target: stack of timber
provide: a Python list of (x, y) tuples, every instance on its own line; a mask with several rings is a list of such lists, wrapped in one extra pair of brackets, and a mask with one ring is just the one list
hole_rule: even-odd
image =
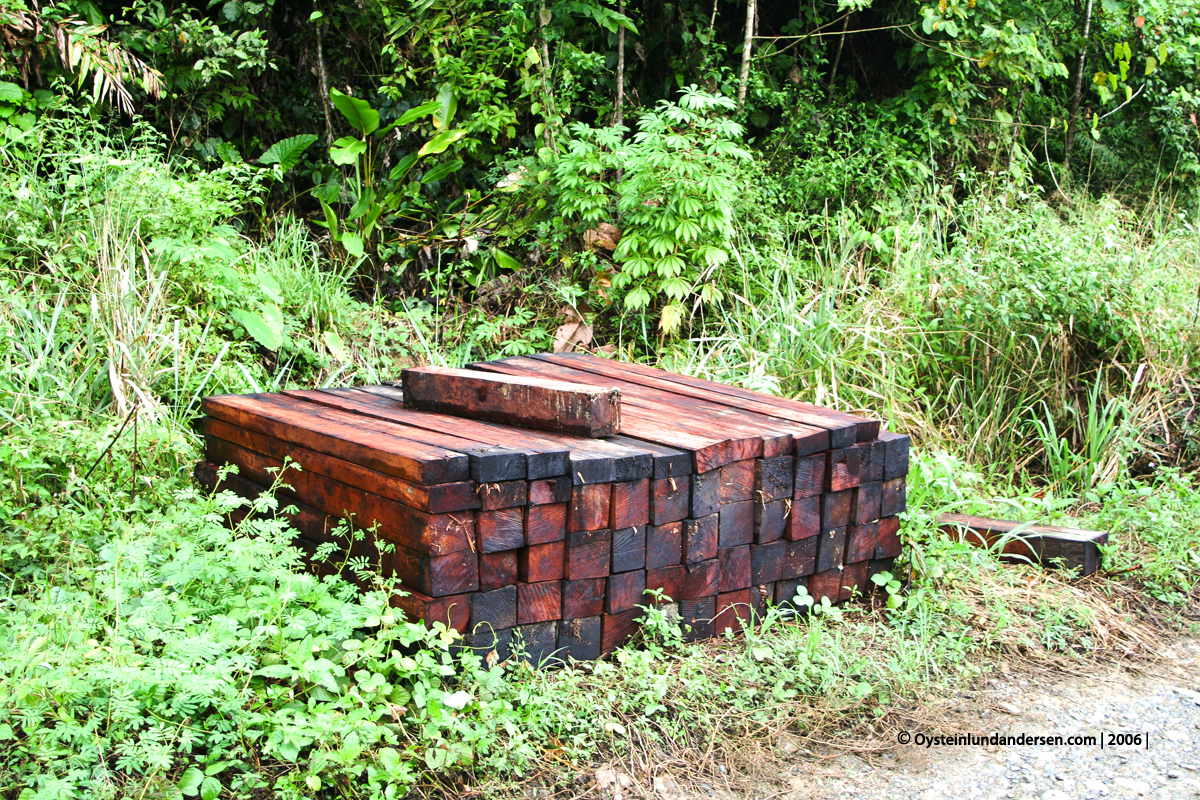
[[(276, 490), (291, 507), (299, 545), (315, 549), (346, 521), (395, 546), (376, 550), (369, 536), (350, 545), (350, 556), (367, 556), (401, 580), (408, 595), (394, 601), (412, 619), (443, 623), (463, 633), (465, 643), (490, 659), (506, 659), (515, 652), (535, 663), (561, 658), (594, 659), (614, 650), (636, 631), (641, 605), (675, 603), (688, 638), (705, 638), (748, 623), (770, 603), (790, 605), (800, 590), (837, 602), (868, 588), (872, 574), (889, 569), (900, 550), (898, 514), (904, 511), (909, 438), (881, 430), (878, 421), (647, 367), (580, 354), (520, 357), (470, 365), (469, 370), (406, 369), (401, 385), (206, 398), (204, 405), (207, 459), (196, 468), (199, 481), (252, 498), (269, 489), (286, 458), (303, 468), (286, 472)], [(239, 472), (218, 485), (218, 464), (236, 464)]]

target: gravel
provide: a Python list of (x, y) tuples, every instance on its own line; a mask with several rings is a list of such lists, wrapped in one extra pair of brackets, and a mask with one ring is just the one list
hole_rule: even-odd
[[(964, 798), (1013, 798), (1047, 800), (1075, 800), (1079, 798), (1143, 798), (1159, 800), (1200, 797), (1200, 642), (1186, 640), (1172, 646), (1150, 675), (1126, 669), (1083, 667), (1096, 675), (1044, 677), (999, 673), (981, 691), (964, 693), (948, 702), (953, 720), (942, 733), (1104, 736), (1106, 747), (1077, 745), (920, 747), (910, 743), (869, 762), (845, 755), (814, 768), (797, 755), (792, 771), (779, 776), (787, 786), (780, 797), (819, 800), (850, 797), (873, 800)], [(1109, 746), (1108, 734), (1149, 734), (1149, 746)], [(929, 736), (940, 731), (921, 731)]]

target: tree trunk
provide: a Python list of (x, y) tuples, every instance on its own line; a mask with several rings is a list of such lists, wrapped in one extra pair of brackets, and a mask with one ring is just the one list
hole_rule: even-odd
[(321, 97), (321, 103), (324, 116), (327, 140), (325, 145), (332, 146), (333, 140), (333, 134), (330, 111), (330, 88), (328, 84), (328, 75), (323, 53), (323, 38), (328, 24), (323, 21), (318, 29), (317, 46), (318, 75)]
[[(625, 26), (621, 25), (618, 31), (618, 55), (616, 75), (616, 89), (614, 123), (617, 127), (623, 125), (623, 106), (625, 59)], [(618, 8), (619, 13), (623, 16), (625, 12), (625, 3), (620, 1)]]
[(1087, 0), (1083, 23), (1083, 44), (1080, 54), (1075, 79), (1075, 83), (1071, 99), (1069, 118), (1064, 146), (1064, 181), (1070, 182), (1070, 168), (1078, 119), (1090, 32), (1090, 25), (1095, 0)]
[(748, 0), (743, 49), (739, 82), (737, 94), (737, 106), (740, 111), (743, 107), (746, 95), (750, 69), (753, 40), (756, 24), (757, 0)]
[(545, 144), (552, 152), (557, 153), (555, 141), (552, 130), (552, 121), (557, 118), (557, 113), (550, 72), (550, 63), (548, 45), (545, 34), (545, 30), (550, 20), (550, 12), (542, 5), (538, 14), (540, 47), (541, 51), (541, 71), (543, 87), (543, 105), (546, 112), (545, 117), (546, 121), (543, 133)]
[(847, 14), (844, 21), (841, 33), (839, 37), (838, 45), (828, 84), (828, 88), (832, 90), (836, 79), (842, 54), (849, 22), (852, 14)]

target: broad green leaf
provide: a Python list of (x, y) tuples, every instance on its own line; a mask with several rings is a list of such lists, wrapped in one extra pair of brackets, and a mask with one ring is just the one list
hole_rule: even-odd
[(362, 192), (358, 197), (352, 206), (345, 220), (350, 221), (355, 220), (364, 215), (369, 209), (374, 200), (374, 193), (370, 186), (365, 186)]
[(452, 709), (461, 710), (473, 699), (470, 693), (461, 690), (445, 696), (442, 700), (443, 704)]
[(317, 140), (318, 136), (311, 134), (301, 134), (278, 141), (266, 150), (258, 160), (261, 164), (278, 164), (285, 172), (291, 170), (299, 161), (304, 151)]
[(378, 753), (379, 760), (387, 772), (393, 772), (400, 766), (401, 760), (398, 752), (392, 748), (381, 748)]
[(378, 112), (373, 109), (367, 101), (347, 95), (334, 88), (330, 92), (331, 101), (353, 127), (365, 136), (369, 135), (379, 128), (380, 120)]
[(220, 795), (222, 787), (220, 782), (215, 778), (211, 777), (207, 777), (201, 782), (200, 791), (201, 800), (217, 800)]
[(450, 161), (437, 165), (424, 174), (421, 179), (421, 183), (424, 184), (439, 180), (457, 171), (462, 167), (464, 162), (460, 159), (455, 159)]
[(437, 107), (432, 117), (435, 127), (439, 130), (446, 129), (455, 116), (457, 104), (453, 86), (449, 84), (443, 84), (440, 88), (437, 100)]
[(281, 288), (276, 280), (272, 275), (261, 270), (257, 270), (255, 276), (263, 292), (273, 303), (280, 304), (284, 302)]
[(11, 726), (7, 724), (0, 724), (0, 741), (10, 740), (16, 737)]
[(177, 784), (177, 788), (184, 796), (194, 796), (199, 792), (199, 788), (205, 778), (204, 774), (200, 769), (193, 767), (189, 767), (183, 774), (180, 780)]
[(23, 96), (23, 91), (21, 87), (14, 83), (4, 81), (0, 81), (0, 100), (16, 104), (21, 103)]
[[(277, 322), (282, 323), (282, 316), (277, 307), (265, 305), (263, 314), (239, 308), (231, 309), (230, 314), (233, 319), (245, 328), (248, 334), (259, 344), (268, 350), (273, 351), (278, 350), (282, 343), (282, 325), (271, 324)], [(270, 314), (266, 311), (268, 307), (274, 309), (275, 315)]]
[(1146, 61), (1144, 74), (1148, 76), (1152, 75), (1158, 68), (1158, 59), (1152, 56), (1146, 58)]
[(439, 105), (438, 101), (432, 101), (412, 108), (407, 111), (397, 119), (395, 124), (400, 125), (407, 125), (423, 117), (431, 115), (438, 109)]
[(362, 237), (355, 233), (347, 232), (341, 236), (341, 242), (348, 253), (357, 258), (361, 258), (365, 253), (365, 246)]
[(354, 165), (362, 153), (366, 152), (367, 146), (366, 142), (353, 137), (347, 136), (337, 140), (330, 148), (330, 155), (335, 164), (346, 166)]
[(498, 266), (503, 269), (515, 271), (520, 268), (519, 262), (511, 256), (498, 248), (493, 248), (491, 252), (494, 259)]
[(402, 179), (413, 166), (420, 157), (420, 153), (414, 152), (403, 158), (389, 173), (389, 179), (393, 181), (398, 181)]
[(417, 153), (421, 156), (436, 154), (443, 152), (451, 145), (461, 139), (466, 135), (466, 131), (461, 129), (450, 131), (444, 131), (436, 135), (421, 148)]
[(341, 362), (345, 363), (350, 361), (352, 357), (339, 334), (331, 330), (326, 330), (322, 335), (322, 339), (327, 348), (333, 356)]

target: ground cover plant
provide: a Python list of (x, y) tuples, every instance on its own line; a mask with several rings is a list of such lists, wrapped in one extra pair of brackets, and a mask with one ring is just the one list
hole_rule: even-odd
[[(0, 798), (522, 796), (595, 792), (601, 764), (648, 792), (657, 778), (719, 787), (772, 774), (828, 742), (870, 744), (931, 720), (934, 696), (972, 685), (1002, 660), (1052, 666), (1153, 657), (1164, 637), (1194, 629), (1200, 569), (1195, 377), (1200, 246), (1194, 179), (1197, 151), (1194, 3), (1102, 3), (1085, 13), (1070, 4), (860, 2), (818, 5), (387, 3), (313, 8), (241, 1), (205, 8), (70, 2), (37, 6), (0, 0), (0, 664)], [(650, 611), (639, 641), (606, 662), (546, 671), (488, 665), (456, 648), (453, 634), (407, 624), (387, 604), (396, 582), (330, 548), (317, 570), (304, 562), (269, 504), (254, 510), (199, 492), (190, 478), (201, 445), (191, 426), (203, 395), (381, 382), (411, 363), (450, 363), (573, 346), (880, 417), (916, 440), (902, 558), (872, 596), (795, 616), (773, 611), (755, 633), (689, 645), (663, 615)], [(1010, 564), (937, 531), (944, 510), (1110, 529), (1104, 574), (1087, 579)]]

